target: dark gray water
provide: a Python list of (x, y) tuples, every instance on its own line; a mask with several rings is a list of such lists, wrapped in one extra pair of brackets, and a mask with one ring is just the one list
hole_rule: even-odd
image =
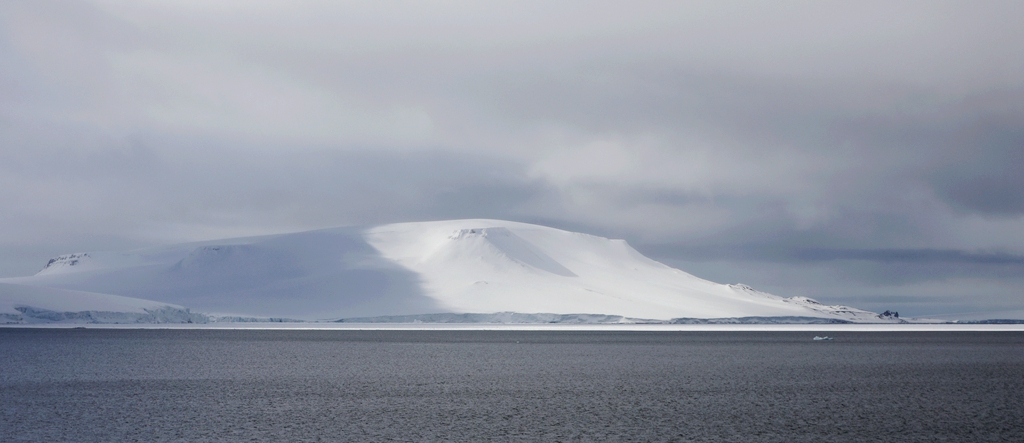
[(884, 332), (834, 333), (834, 342), (812, 342), (813, 332), (632, 332), (80, 330), (0, 329), (0, 441), (734, 441), (738, 442), (917, 441), (1024, 441), (1024, 332)]

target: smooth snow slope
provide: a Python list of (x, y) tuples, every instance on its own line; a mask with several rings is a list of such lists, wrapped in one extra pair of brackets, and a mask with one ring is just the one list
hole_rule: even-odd
[(608, 314), (651, 319), (773, 316), (803, 316), (879, 322), (875, 313), (839, 306), (825, 306), (806, 298), (782, 298), (739, 285), (723, 285), (704, 280), (644, 257), (625, 242), (529, 224), (495, 220), (457, 220), (395, 224), (365, 228), (339, 228), (271, 236), (185, 244), (127, 252), (71, 254), (56, 258), (35, 276), (0, 280), (9, 283), (121, 295), (172, 303), (207, 313), (316, 319), (438, 313), (491, 313), (495, 312)]

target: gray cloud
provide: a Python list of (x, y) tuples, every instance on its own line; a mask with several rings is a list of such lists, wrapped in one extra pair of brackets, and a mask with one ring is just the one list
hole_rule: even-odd
[[(955, 135), (950, 141), (959, 155), (955, 163), (944, 165), (931, 173), (931, 181), (939, 197), (958, 210), (998, 216), (1018, 216), (1024, 213), (1024, 156), (1024, 127), (1020, 126), (1024, 119), (1024, 107), (1018, 103), (1013, 110), (995, 115), (981, 115), (978, 120)], [(1023, 98), (1020, 94), (1012, 94), (1013, 99), (1019, 100)]]

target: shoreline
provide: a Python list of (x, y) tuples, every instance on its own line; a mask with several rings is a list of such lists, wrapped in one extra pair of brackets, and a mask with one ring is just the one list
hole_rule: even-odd
[(713, 332), (717, 331), (808, 332), (991, 332), (995, 331), (1024, 332), (1024, 324), (716, 324), (509, 324), (405, 323), (321, 323), (317, 322), (295, 323), (252, 323), (163, 324), (98, 324), (64, 323), (14, 324), (0, 325), (0, 328), (21, 329), (164, 329), (197, 330), (318, 330), (363, 331), (367, 330), (390, 331), (543, 331), (591, 332), (602, 331), (627, 332)]

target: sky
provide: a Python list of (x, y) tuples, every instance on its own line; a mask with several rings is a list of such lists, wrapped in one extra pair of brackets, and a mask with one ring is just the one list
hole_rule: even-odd
[(462, 218), (509, 219), (623, 239), (648, 256), (712, 281), (747, 284), (768, 292), (915, 316), (993, 314), (1024, 319), (1024, 25), (1024, 1), (940, 1), (774, 2), (436, 1), (99, 0), (83, 1), (13, 0), (0, 2), (0, 277), (31, 275), (58, 253), (130, 249), (163, 244), (344, 226)]

